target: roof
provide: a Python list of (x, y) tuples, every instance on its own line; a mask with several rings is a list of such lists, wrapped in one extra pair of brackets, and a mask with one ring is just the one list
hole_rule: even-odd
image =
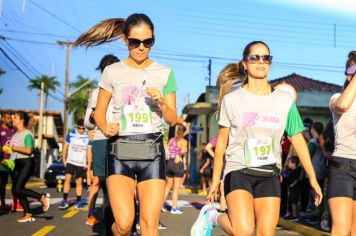
[(316, 80), (296, 74), (297, 73), (292, 73), (292, 74), (279, 78), (280, 79), (271, 80), (270, 83), (274, 86), (281, 83), (287, 83), (293, 86), (298, 92), (301, 91), (317, 91), (332, 92), (336, 92), (341, 91), (342, 87), (339, 85), (334, 84), (320, 81)]

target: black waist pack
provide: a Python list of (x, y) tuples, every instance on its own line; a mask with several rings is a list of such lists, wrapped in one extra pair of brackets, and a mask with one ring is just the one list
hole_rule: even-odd
[(157, 156), (162, 155), (162, 149), (161, 142), (157, 142), (154, 140), (132, 140), (122, 139), (118, 138), (117, 140), (111, 143), (109, 147), (109, 151), (110, 155), (114, 155), (118, 160), (130, 161), (131, 160), (154, 160)]
[(239, 172), (244, 174), (246, 175), (260, 177), (268, 178), (269, 177), (275, 177), (273, 176), (279, 177), (280, 175), (280, 169), (274, 164), (270, 165), (266, 165), (258, 167), (250, 167), (242, 169), (239, 170)]

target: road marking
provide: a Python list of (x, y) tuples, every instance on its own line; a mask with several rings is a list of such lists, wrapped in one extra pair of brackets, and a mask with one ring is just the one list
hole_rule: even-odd
[(46, 235), (53, 230), (56, 226), (46, 226), (40, 229), (40, 230), (30, 236), (44, 236)]
[(64, 216), (63, 214), (63, 218), (70, 218), (77, 214), (78, 212), (79, 214), (79, 210), (73, 209), (75, 210), (72, 210), (68, 211)]

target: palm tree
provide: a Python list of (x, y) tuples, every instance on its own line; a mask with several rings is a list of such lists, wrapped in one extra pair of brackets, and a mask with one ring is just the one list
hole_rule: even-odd
[[(69, 113), (73, 113), (72, 119), (73, 125), (79, 119), (84, 118), (89, 97), (93, 89), (97, 88), (97, 82), (93, 80), (88, 77), (83, 77), (82, 75), (78, 75), (76, 81), (70, 83), (70, 87), (71, 89), (75, 89), (75, 91), (70, 97), (68, 103), (69, 109)], [(85, 84), (84, 88), (83, 84)]]
[[(4, 75), (6, 72), (0, 68), (0, 76)], [(0, 88), (0, 94), (2, 94), (3, 90), (3, 88)]]
[(42, 76), (37, 76), (35, 79), (31, 80), (27, 87), (31, 92), (33, 89), (37, 89), (40, 90), (41, 88), (41, 83), (42, 81), (45, 85), (44, 87), (45, 99), (45, 110), (47, 110), (48, 100), (49, 92), (56, 92), (56, 89), (62, 85), (60, 83), (55, 76), (40, 75)]

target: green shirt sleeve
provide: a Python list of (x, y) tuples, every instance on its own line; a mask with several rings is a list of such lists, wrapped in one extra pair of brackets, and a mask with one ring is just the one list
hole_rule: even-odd
[(296, 106), (295, 102), (293, 102), (288, 113), (287, 121), (286, 126), (286, 131), (289, 137), (293, 136), (299, 133), (304, 131), (304, 125), (302, 121), (299, 113)]
[(167, 84), (165, 86), (163, 90), (163, 94), (164, 96), (177, 91), (176, 81), (174, 76), (173, 71), (171, 71), (168, 78)]
[(32, 135), (28, 134), (27, 136), (26, 134), (24, 141), (26, 149), (27, 148), (34, 148), (34, 139)]

